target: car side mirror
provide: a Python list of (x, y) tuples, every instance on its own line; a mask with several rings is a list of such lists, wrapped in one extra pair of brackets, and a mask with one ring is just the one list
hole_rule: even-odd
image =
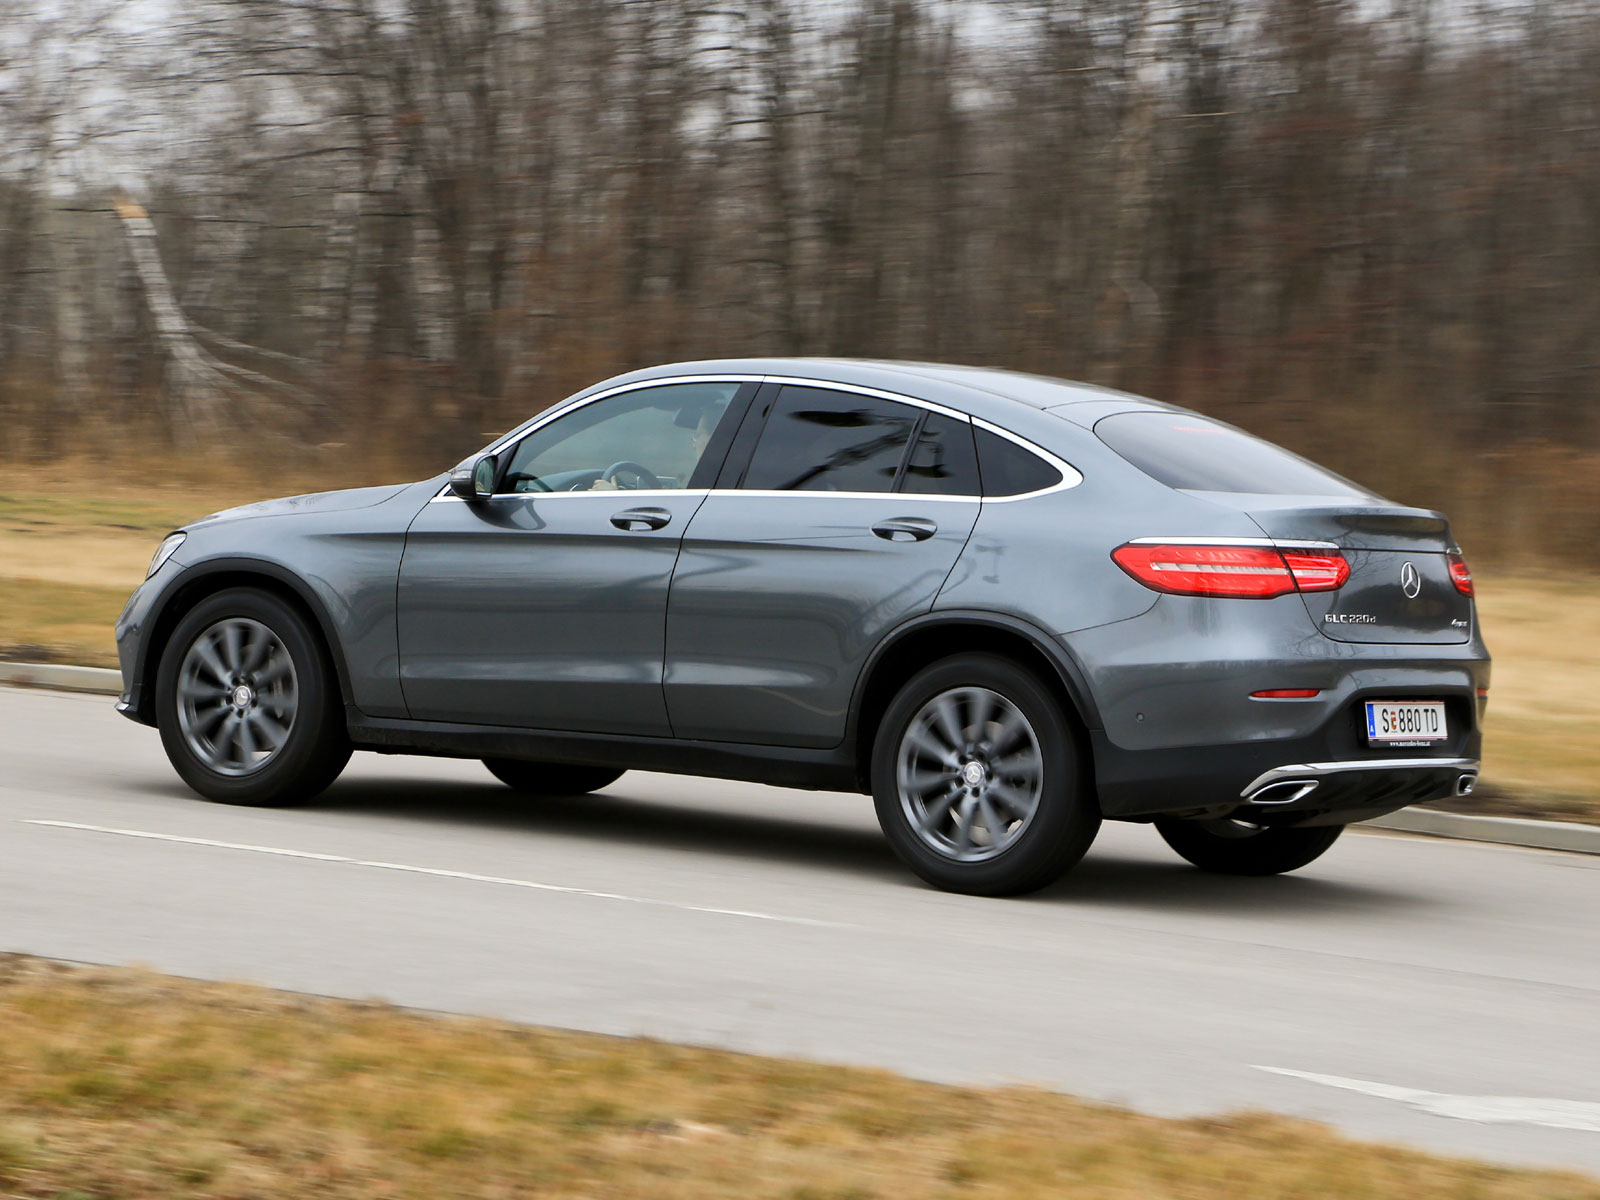
[(485, 454), (465, 460), (451, 471), (448, 485), (451, 493), (462, 499), (470, 501), (481, 500), (492, 495), (498, 464), (497, 455)]

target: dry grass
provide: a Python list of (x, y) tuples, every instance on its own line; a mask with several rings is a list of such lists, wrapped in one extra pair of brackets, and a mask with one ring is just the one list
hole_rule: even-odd
[(14, 955), (0, 964), (0, 1194), (21, 1197), (293, 1197), (510, 1197), (787, 1198), (1080, 1197), (1085, 1200), (1391, 1197), (1491, 1200), (1600, 1200), (1600, 1182), (1574, 1175), (1508, 1169), (1352, 1142), (1315, 1125), (1257, 1114), (1185, 1121), (1150, 1118), (1028, 1089), (968, 1090), (918, 1083), (888, 1074), (462, 1019), (446, 1019), (230, 985), (201, 984), (134, 971), (71, 968)]
[[(1487, 732), (1485, 783), (1480, 795), (1450, 806), (1482, 811), (1600, 822), (1600, 619), (1600, 585), (1591, 579), (1566, 580), (1479, 572), (1479, 608), (1495, 663)], [(0, 656), (116, 666), (111, 626), (163, 533), (216, 509), (318, 484), (309, 476), (292, 482), (230, 478), (185, 485), (109, 486), (87, 501), (0, 493)]]
[(1460, 806), (1466, 811), (1489, 811), (1600, 823), (1600, 580), (1585, 578), (1561, 580), (1528, 576), (1508, 578), (1479, 574), (1478, 601), (1484, 631), (1494, 662), (1486, 726), (1485, 795)]

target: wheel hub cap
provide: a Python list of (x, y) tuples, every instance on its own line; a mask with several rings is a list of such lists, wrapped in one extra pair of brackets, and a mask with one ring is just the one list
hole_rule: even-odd
[(961, 772), (963, 780), (968, 787), (974, 789), (980, 789), (987, 779), (987, 772), (982, 763), (974, 760), (966, 763), (963, 767)]
[(253, 704), (255, 698), (253, 690), (247, 685), (241, 684), (234, 688), (232, 695), (232, 702), (235, 707), (242, 710)]

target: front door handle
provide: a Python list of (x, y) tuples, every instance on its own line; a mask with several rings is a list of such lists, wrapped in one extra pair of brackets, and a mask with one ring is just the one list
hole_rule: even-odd
[(872, 532), (878, 537), (891, 541), (921, 541), (932, 537), (937, 531), (937, 524), (929, 519), (917, 517), (900, 517), (880, 521), (872, 526)]
[(671, 521), (671, 513), (664, 509), (653, 507), (640, 507), (617, 513), (610, 518), (611, 523), (618, 529), (627, 531), (650, 530), (659, 530)]

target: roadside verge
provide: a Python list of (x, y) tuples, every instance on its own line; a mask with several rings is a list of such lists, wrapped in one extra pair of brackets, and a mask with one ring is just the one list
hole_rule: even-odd
[[(1391, 831), (1579, 853), (1600, 854), (1600, 826), (1536, 820), (1458, 814), (1421, 807), (1411, 807), (1362, 823), (1367, 826)], [(121, 691), (120, 672), (108, 669), (68, 665), (0, 662), (0, 684), (117, 696)]]

